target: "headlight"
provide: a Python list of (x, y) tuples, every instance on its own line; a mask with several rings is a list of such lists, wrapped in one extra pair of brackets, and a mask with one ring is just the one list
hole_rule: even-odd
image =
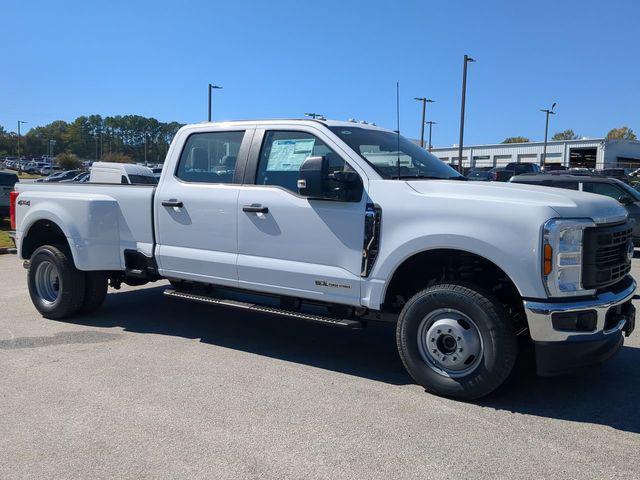
[(543, 262), (542, 266), (543, 278), (547, 292), (552, 297), (586, 295), (593, 293), (593, 290), (585, 290), (582, 286), (582, 260), (583, 232), (585, 228), (596, 226), (592, 219), (551, 219), (544, 224), (543, 231)]

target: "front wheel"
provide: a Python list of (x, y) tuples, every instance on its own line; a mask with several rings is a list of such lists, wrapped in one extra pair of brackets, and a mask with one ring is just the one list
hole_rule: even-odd
[(55, 246), (46, 245), (38, 248), (31, 257), (28, 273), (28, 288), (33, 304), (45, 318), (54, 319), (59, 319), (71, 316), (78, 312), (82, 304), (85, 293), (85, 277), (84, 272), (77, 270), (70, 253)]
[(397, 328), (397, 344), (402, 361), (411, 376), (429, 392), (437, 395), (467, 400), (479, 398), (492, 392), (506, 380), (514, 366), (517, 355), (517, 342), (513, 327), (502, 306), (490, 295), (471, 285), (452, 283), (435, 285), (416, 294), (405, 305), (399, 317)]

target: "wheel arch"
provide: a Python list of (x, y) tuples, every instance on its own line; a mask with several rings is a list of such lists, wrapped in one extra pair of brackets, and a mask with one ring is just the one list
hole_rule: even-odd
[(26, 228), (21, 238), (19, 254), (21, 258), (26, 259), (30, 258), (37, 248), (44, 245), (52, 245), (69, 250), (75, 263), (75, 254), (72, 242), (69, 241), (68, 236), (58, 222), (49, 218), (39, 218), (30, 223)]
[(520, 321), (526, 322), (522, 301), (523, 296), (514, 280), (500, 265), (488, 258), (475, 252), (458, 248), (432, 248), (415, 252), (402, 260), (393, 270), (382, 291), (381, 306), (383, 311), (398, 311), (411, 296), (424, 288), (437, 283), (455, 281), (473, 284), (497, 297)]

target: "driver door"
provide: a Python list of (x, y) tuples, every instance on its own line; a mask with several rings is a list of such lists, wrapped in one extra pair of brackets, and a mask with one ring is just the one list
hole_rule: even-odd
[(315, 129), (299, 127), (281, 130), (257, 131), (252, 145), (245, 182), (240, 191), (238, 203), (238, 275), (240, 287), (270, 293), (360, 306), (360, 291), (366, 193), (357, 201), (312, 200), (298, 195), (297, 183), (300, 167), (306, 158), (313, 156), (326, 156), (332, 169), (351, 168), (330, 146), (330, 139)]

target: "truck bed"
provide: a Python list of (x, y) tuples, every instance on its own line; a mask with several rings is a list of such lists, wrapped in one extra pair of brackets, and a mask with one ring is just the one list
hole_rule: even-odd
[(56, 224), (68, 239), (77, 268), (81, 270), (125, 270), (124, 250), (138, 251), (151, 258), (153, 251), (154, 237), (153, 214), (152, 210), (155, 185), (141, 185), (53, 183), (16, 183), (16, 189), (19, 193), (19, 199), (16, 208), (16, 237), (18, 252), (22, 255), (21, 243), (24, 236), (36, 222), (48, 221)]

